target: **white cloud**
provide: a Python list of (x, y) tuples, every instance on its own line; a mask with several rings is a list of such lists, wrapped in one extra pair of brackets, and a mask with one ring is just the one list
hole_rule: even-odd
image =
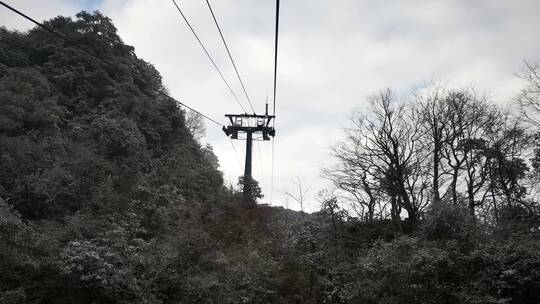
[[(446, 82), (452, 86), (476, 86), (480, 92), (489, 92), (498, 103), (510, 100), (521, 86), (521, 81), (512, 75), (521, 68), (524, 59), (540, 59), (539, 20), (540, 2), (536, 0), (507, 1), (503, 0), (481, 0), (477, 1), (455, 0), (436, 1), (428, 0), (395, 1), (355, 0), (331, 1), (296, 0), (282, 2), (275, 158), (275, 189), (290, 189), (290, 178), (300, 173), (313, 184), (313, 193), (325, 183), (319, 176), (321, 167), (331, 162), (327, 148), (339, 138), (351, 110), (363, 104), (366, 96), (387, 86), (404, 93), (414, 86), (434, 80)], [(223, 84), (170, 1), (132, 0), (104, 0), (97, 8), (112, 18), (125, 42), (135, 46), (137, 54), (157, 67), (173, 95), (209, 115), (224, 121), (223, 114), (240, 110)], [(235, 59), (258, 111), (262, 112), (265, 96), (272, 94), (274, 1), (233, 0), (221, 1), (213, 0), (214, 8)], [(241, 91), (204, 1), (184, 0), (179, 3), (240, 97)], [(40, 20), (60, 14), (72, 15), (82, 7), (73, 1), (53, 0), (46, 3), (25, 0), (10, 2)], [(213, 145), (227, 176), (233, 180), (242, 172), (230, 143), (220, 129), (209, 124), (207, 140)], [(266, 198), (270, 197), (271, 143), (263, 142), (254, 145), (254, 176), (262, 181)], [(28, 28), (24, 20), (0, 8), (1, 22), (8, 27), (22, 29)], [(244, 142), (236, 142), (236, 147), (243, 163)], [(284, 198), (275, 191), (273, 203), (280, 204)], [(257, 151), (260, 145), (262, 164)]]

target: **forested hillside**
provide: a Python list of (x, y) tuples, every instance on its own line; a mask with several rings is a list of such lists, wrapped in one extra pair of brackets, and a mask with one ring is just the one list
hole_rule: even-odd
[(540, 215), (535, 195), (539, 173), (538, 127), (534, 122), (535, 85), (540, 83), (535, 66), (529, 66), (528, 83), (521, 96), (521, 107), (529, 116), (503, 109), (469, 90), (428, 90), (401, 101), (389, 90), (370, 97), (371, 107), (355, 115), (343, 141), (336, 144), (332, 151), (337, 163), (323, 172), (336, 188), (320, 192), (321, 211), (310, 214), (261, 205), (246, 209), (236, 190), (225, 188), (217, 159), (210, 146), (201, 145), (184, 112), (175, 102), (160, 95), (153, 88), (163, 88), (157, 69), (135, 55), (134, 48), (123, 43), (110, 19), (98, 13), (80, 12), (76, 18), (56, 17), (45, 24), (112, 64), (105, 63), (38, 28), (22, 33), (0, 28), (0, 303), (453, 303), (540, 303)]

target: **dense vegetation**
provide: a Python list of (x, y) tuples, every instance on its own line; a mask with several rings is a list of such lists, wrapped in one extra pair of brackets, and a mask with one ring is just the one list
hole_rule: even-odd
[(535, 194), (539, 173), (540, 149), (537, 145), (540, 124), (535, 124), (535, 105), (540, 105), (540, 77), (532, 64), (525, 75), (529, 84), (520, 95), (520, 105), (527, 115), (502, 110), (468, 90), (428, 89), (403, 102), (388, 90), (371, 98), (371, 108), (355, 116), (345, 139), (332, 149), (337, 162), (325, 171), (325, 176), (335, 182), (335, 189), (320, 192), (321, 211), (311, 214), (264, 206), (245, 208), (234, 189), (225, 189), (212, 148), (198, 143), (200, 121), (182, 111), (174, 102), (157, 94), (152, 88), (162, 88), (160, 75), (150, 64), (136, 57), (133, 48), (123, 44), (110, 20), (100, 14), (79, 13), (76, 19), (58, 17), (45, 23), (114, 65), (110, 66), (38, 28), (25, 33), (0, 30), (0, 303), (540, 303), (540, 219)]

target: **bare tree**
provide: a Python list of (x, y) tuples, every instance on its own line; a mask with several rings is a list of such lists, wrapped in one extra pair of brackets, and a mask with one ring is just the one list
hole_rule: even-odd
[(437, 87), (418, 94), (415, 102), (423, 130), (422, 139), (430, 154), (429, 160), (431, 168), (429, 172), (432, 180), (430, 185), (434, 202), (441, 200), (441, 192), (455, 204), (459, 204), (460, 190), (464, 190), (464, 194), (470, 214), (475, 215), (476, 206), (483, 206), (487, 201), (491, 200), (494, 212), (497, 212), (497, 200), (501, 195), (507, 201), (515, 201), (521, 194), (517, 179), (523, 177), (525, 165), (522, 158), (527, 139), (518, 121), (512, 120), (509, 111), (502, 112), (496, 106), (489, 103), (486, 97), (475, 93), (473, 89), (447, 90)]
[(519, 182), (524, 176), (527, 167), (523, 157), (527, 142), (527, 138), (519, 124), (512, 124), (509, 114), (490, 104), (485, 96), (479, 95), (469, 89), (447, 91), (441, 87), (416, 93), (410, 101), (399, 101), (389, 89), (369, 98), (371, 108), (366, 112), (355, 113), (352, 119), (352, 127), (345, 130), (346, 138), (332, 147), (332, 154), (337, 164), (323, 171), (323, 175), (333, 182), (339, 194), (351, 202), (351, 208), (364, 221), (370, 222), (377, 216), (384, 217), (388, 212), (395, 223), (401, 223), (402, 209), (406, 212), (410, 222), (415, 223), (422, 212), (431, 203), (447, 199), (456, 204), (462, 203), (467, 206), (470, 214), (474, 215), (478, 206), (485, 210), (485, 203), (491, 200), (495, 213), (498, 197), (507, 202), (520, 202), (524, 191)]
[(538, 195), (540, 192), (540, 149), (539, 144), (540, 132), (538, 131), (540, 127), (540, 61), (532, 62), (527, 62), (526, 60), (524, 70), (517, 75), (524, 80), (525, 84), (517, 98), (517, 103), (520, 110), (520, 115), (519, 120), (532, 127), (527, 131), (528, 136), (532, 138), (529, 148), (532, 150), (531, 164), (533, 169), (528, 178), (530, 195), (535, 199), (538, 200)]
[(192, 111), (187, 111), (185, 114), (185, 124), (193, 138), (199, 141), (206, 135), (206, 127), (202, 116), (199, 114)]
[(332, 151), (333, 155), (338, 161), (338, 165), (323, 172), (332, 181), (337, 188), (354, 197), (361, 208), (366, 210), (365, 217), (368, 221), (373, 219), (376, 206), (381, 206), (380, 201), (385, 200), (390, 202), (390, 213), (393, 220), (399, 224), (401, 220), (401, 209), (405, 209), (411, 222), (416, 222), (419, 212), (426, 203), (424, 193), (426, 189), (425, 182), (420, 178), (424, 160), (420, 152), (420, 130), (411, 110), (406, 103), (398, 101), (396, 96), (389, 89), (369, 97), (370, 107), (367, 113), (356, 113), (351, 121), (353, 126), (346, 131), (346, 139), (335, 146)]
[(533, 63), (529, 62), (525, 62), (525, 67), (522, 73), (521, 72), (518, 76), (527, 82), (519, 95), (517, 101), (520, 107), (522, 117), (529, 123), (538, 128), (540, 127), (540, 62)]
[(478, 200), (477, 195), (484, 197), (481, 192), (489, 178), (487, 170), (488, 160), (484, 152), (487, 144), (487, 132), (498, 116), (495, 106), (490, 106), (485, 96), (480, 96), (471, 90), (457, 90), (449, 93), (445, 99), (448, 107), (447, 118), (448, 122), (447, 135), (447, 142), (443, 153), (443, 157), (450, 169), (451, 181), (448, 191), (451, 195), (453, 203), (458, 204), (458, 185), (461, 180), (465, 185), (468, 208), (471, 215), (475, 214), (475, 207), (483, 203), (483, 199)]
[(306, 198), (311, 188), (312, 185), (306, 186), (306, 181), (299, 175), (295, 176), (297, 177), (291, 179), (291, 183), (296, 188), (294, 192), (286, 190), (280, 191), (282, 193), (286, 196), (290, 198), (299, 204), (300, 209), (304, 214), (306, 205)]
[(422, 141), (429, 157), (431, 181), (431, 198), (433, 202), (438, 202), (441, 200), (440, 189), (444, 181), (444, 176), (447, 171), (446, 164), (442, 162), (443, 152), (450, 138), (451, 134), (448, 130), (448, 124), (447, 117), (450, 111), (448, 104), (445, 99), (446, 95), (446, 89), (436, 86), (424, 89), (420, 92), (416, 92), (414, 102), (415, 106), (414, 110), (416, 113), (418, 121), (422, 130)]
[(485, 152), (488, 159), (489, 181), (490, 179), (489, 187), (495, 218), (497, 221), (497, 196), (508, 205), (519, 204), (532, 211), (530, 207), (523, 199), (526, 194), (526, 190), (521, 180), (526, 177), (526, 173), (529, 169), (525, 159), (528, 155), (528, 151), (531, 145), (530, 135), (520, 121), (513, 119), (512, 113), (508, 112), (498, 114), (498, 119), (493, 119), (487, 134), (488, 140), (488, 145)]
[(372, 117), (368, 117), (364, 122), (367, 133), (366, 140), (367, 140), (366, 151), (370, 158), (377, 159), (381, 170), (381, 184), (391, 200), (393, 218), (399, 219), (402, 208), (406, 210), (410, 222), (415, 223), (420, 209), (425, 202), (421, 197), (425, 189), (423, 185), (418, 183), (418, 177), (423, 168), (422, 163), (420, 139), (421, 131), (408, 105), (404, 102), (399, 102), (396, 96), (389, 89), (370, 98), (371, 104)]
[(331, 191), (327, 189), (323, 189), (317, 193), (317, 197), (321, 204), (321, 211), (329, 215), (331, 220), (334, 231), (337, 231), (339, 222), (340, 224), (344, 219), (348, 217), (348, 213), (344, 209), (340, 207), (338, 198), (334, 190)]
[(367, 161), (356, 145), (357, 141), (353, 131), (348, 131), (347, 140), (339, 143), (332, 148), (332, 154), (337, 161), (338, 159), (338, 165), (331, 168), (323, 169), (323, 176), (331, 181), (343, 194), (346, 199), (351, 202), (351, 208), (359, 218), (369, 222), (373, 221), (376, 206), (381, 197), (378, 182), (375, 173), (375, 166)]

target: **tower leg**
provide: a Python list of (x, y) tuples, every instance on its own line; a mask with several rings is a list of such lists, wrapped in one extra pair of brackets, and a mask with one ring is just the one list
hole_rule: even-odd
[(247, 132), (246, 147), (245, 166), (243, 192), (244, 201), (247, 203), (252, 204), (252, 188), (251, 190), (252, 182), (252, 132)]

